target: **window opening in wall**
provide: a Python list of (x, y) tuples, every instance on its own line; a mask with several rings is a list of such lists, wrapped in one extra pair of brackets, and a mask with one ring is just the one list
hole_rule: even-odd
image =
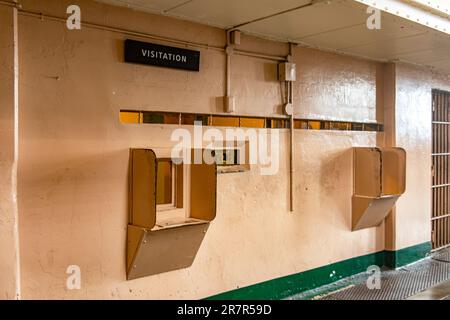
[(240, 163), (240, 159), (239, 150), (237, 149), (221, 149), (219, 150), (215, 150), (213, 151), (213, 155), (215, 158), (216, 164), (219, 166), (229, 166), (242, 164)]
[[(120, 110), (120, 121), (125, 124), (154, 124), (177, 125), (193, 125), (198, 121), (204, 126), (231, 127), (257, 128), (286, 129), (290, 129), (290, 121), (282, 117), (258, 117), (235, 115), (206, 114), (184, 113), (168, 112)], [(294, 119), (294, 129), (315, 130), (330, 130), (353, 131), (370, 131), (383, 132), (383, 125), (378, 123), (368, 123), (344, 121), (316, 120), (314, 119)]]
[(215, 147), (211, 152), (217, 166), (217, 173), (223, 173), (244, 172), (250, 170), (250, 144), (248, 140), (246, 141), (236, 141), (232, 143), (224, 141), (218, 143), (218, 147)]
[(157, 189), (156, 193), (157, 205), (169, 205), (174, 207), (174, 198), (175, 193), (173, 189), (176, 183), (175, 179), (174, 166), (172, 165), (172, 161), (168, 160), (158, 161), (157, 170), (158, 171), (157, 176)]
[(183, 174), (183, 165), (175, 165), (170, 158), (159, 158), (157, 161), (157, 172), (156, 191), (157, 219), (161, 218), (160, 213), (164, 214), (162, 218), (166, 217), (168, 212), (172, 210), (172, 215), (182, 218), (186, 216), (185, 210), (177, 210), (183, 208), (184, 183)]

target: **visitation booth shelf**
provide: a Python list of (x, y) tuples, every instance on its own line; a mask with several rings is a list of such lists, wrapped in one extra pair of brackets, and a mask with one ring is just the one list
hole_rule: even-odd
[(216, 164), (207, 164), (203, 162), (198, 164), (185, 164), (179, 161), (174, 162), (163, 152), (146, 149), (130, 149), (129, 197), (129, 223), (127, 233), (127, 279), (133, 279), (178, 269), (189, 267), (193, 262), (210, 222), (216, 217), (216, 197), (217, 175)]
[(406, 153), (404, 149), (398, 148), (359, 147), (354, 149), (353, 155), (354, 183), (354, 191), (352, 199), (352, 230), (357, 230), (376, 226), (380, 224), (387, 216), (397, 200), (405, 192), (406, 174)]

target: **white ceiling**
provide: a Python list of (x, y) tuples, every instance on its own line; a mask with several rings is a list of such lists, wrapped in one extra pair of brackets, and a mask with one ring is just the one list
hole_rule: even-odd
[[(147, 11), (215, 26), (225, 29), (236, 27), (245, 33), (281, 41), (287, 41), (338, 52), (365, 57), (372, 59), (389, 61), (398, 60), (432, 67), (450, 75), (450, 24), (449, 15), (444, 12), (437, 15), (423, 7), (410, 6), (412, 2), (421, 0), (374, 0), (369, 2), (382, 10), (381, 30), (369, 30), (366, 26), (366, 21), (370, 14), (366, 13), (368, 0), (312, 0), (318, 2), (307, 7), (311, 0), (97, 0), (110, 4), (124, 6), (137, 10)], [(445, 0), (444, 4), (450, 2)]]

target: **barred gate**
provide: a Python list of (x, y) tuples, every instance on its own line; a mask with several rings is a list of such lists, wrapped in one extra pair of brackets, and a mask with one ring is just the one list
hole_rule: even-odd
[(450, 92), (438, 90), (433, 90), (432, 95), (432, 214), (431, 218), (432, 232), (432, 245), (433, 249), (438, 249), (450, 245), (450, 208), (449, 204), (450, 198), (450, 108)]

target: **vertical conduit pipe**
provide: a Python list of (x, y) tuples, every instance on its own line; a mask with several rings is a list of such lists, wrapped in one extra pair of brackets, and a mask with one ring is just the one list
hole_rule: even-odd
[(234, 46), (231, 43), (231, 32), (227, 30), (226, 33), (226, 46), (225, 50), (226, 56), (226, 91), (224, 105), (225, 103), (225, 112), (230, 113), (235, 111), (234, 108), (234, 102), (232, 97), (231, 96), (231, 56), (233, 53)]
[(230, 98), (231, 92), (231, 56), (227, 51), (226, 58), (226, 71), (227, 75), (226, 76), (226, 97), (227, 99)]
[(14, 264), (15, 262), (15, 300), (21, 300), (21, 278), (20, 255), (19, 223), (19, 217), (17, 199), (18, 168), (19, 154), (19, 48), (18, 50), (19, 42), (19, 31), (18, 10), (21, 6), (17, 0), (14, 0), (13, 17), (13, 30), (14, 34), (13, 37), (14, 71), (14, 163), (11, 171), (11, 177), (13, 188), (13, 192), (12, 196), (14, 200), (14, 227), (13, 231), (14, 235), (15, 259)]
[[(293, 88), (292, 81), (288, 81), (288, 102), (291, 106), (292, 110), (290, 118), (290, 212), (294, 212), (294, 154), (294, 115), (293, 92)], [(291, 63), (292, 57), (292, 43), (289, 43), (289, 56), (287, 60)]]

